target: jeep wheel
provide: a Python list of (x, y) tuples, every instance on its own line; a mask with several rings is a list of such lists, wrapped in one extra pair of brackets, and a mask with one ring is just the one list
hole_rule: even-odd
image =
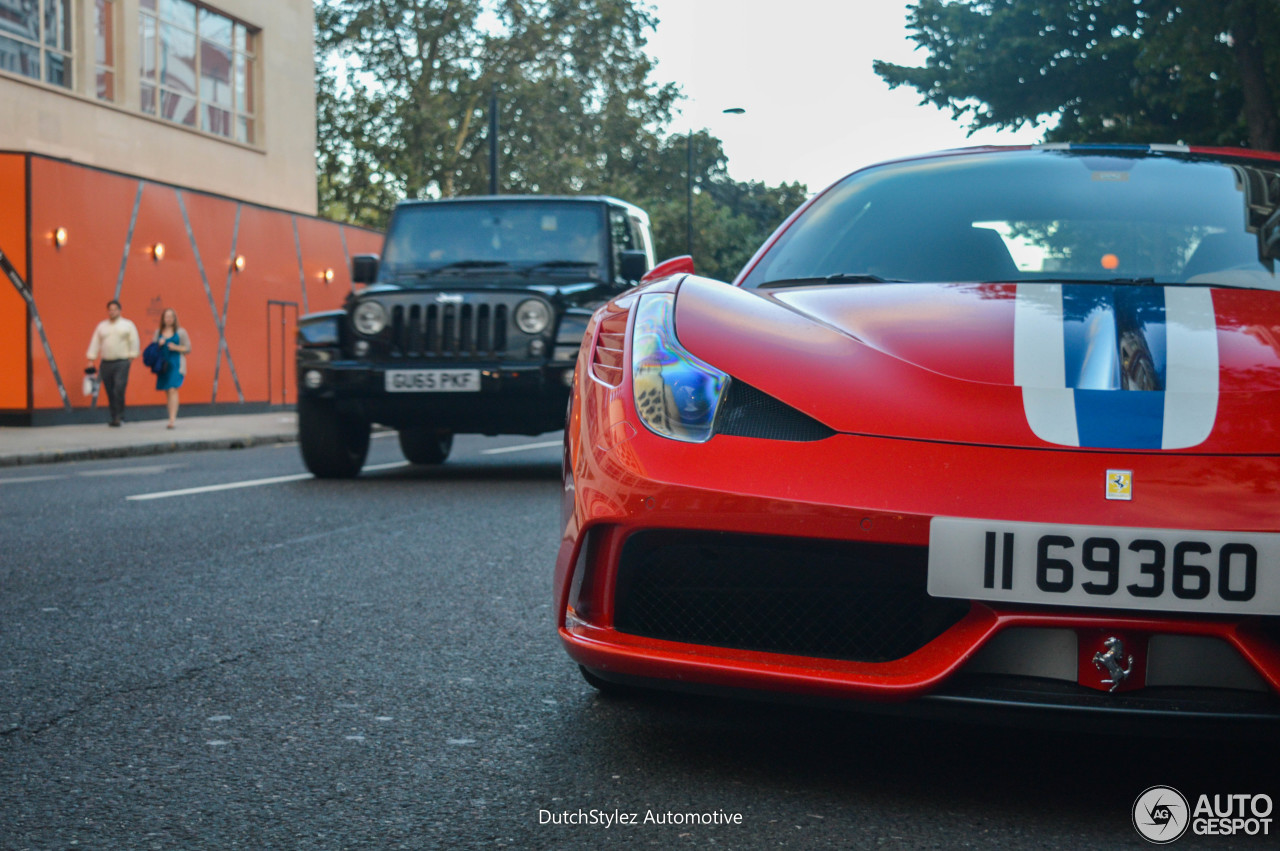
[(298, 399), (297, 409), (300, 449), (306, 468), (318, 478), (349, 478), (358, 475), (366, 459), (370, 441), (371, 424), (355, 416), (340, 414), (328, 401), (305, 398)]
[(429, 465), (444, 463), (450, 453), (453, 439), (453, 432), (443, 429), (415, 427), (399, 429), (399, 442), (404, 455), (412, 464)]

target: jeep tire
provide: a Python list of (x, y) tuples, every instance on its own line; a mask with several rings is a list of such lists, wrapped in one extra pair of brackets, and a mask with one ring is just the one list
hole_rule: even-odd
[(425, 427), (406, 427), (399, 430), (399, 442), (403, 453), (407, 460), (416, 465), (431, 465), (443, 463), (450, 453), (454, 435), (450, 430)]
[(338, 412), (330, 401), (304, 397), (298, 400), (297, 409), (300, 449), (306, 468), (317, 478), (350, 478), (358, 475), (365, 461), (370, 443), (371, 423), (356, 416)]

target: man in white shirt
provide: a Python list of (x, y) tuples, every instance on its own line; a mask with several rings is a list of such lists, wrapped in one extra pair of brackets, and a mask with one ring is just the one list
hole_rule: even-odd
[(122, 317), (120, 303), (113, 299), (107, 303), (108, 318), (99, 323), (93, 334), (88, 351), (88, 366), (92, 367), (101, 355), (101, 363), (99, 369), (101, 384), (107, 395), (111, 417), (109, 426), (120, 427), (125, 405), (125, 397), (131, 360), (140, 355), (140, 339), (134, 322)]

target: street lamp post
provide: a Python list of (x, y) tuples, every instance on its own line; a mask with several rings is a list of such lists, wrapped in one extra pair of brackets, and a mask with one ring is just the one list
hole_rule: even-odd
[(686, 208), (686, 253), (692, 257), (693, 251), (693, 225), (692, 221), (693, 211), (693, 131), (692, 126), (687, 134), (686, 140), (687, 144), (687, 158), (686, 173), (687, 177)]
[(489, 126), (488, 130), (489, 142), (489, 195), (495, 195), (499, 194), (498, 156), (499, 158), (498, 143), (499, 119), (498, 114), (498, 100), (496, 92), (496, 86), (491, 86), (491, 91), (489, 103)]
[[(693, 140), (694, 131), (691, 126), (686, 137), (686, 152), (687, 156), (686, 171), (687, 178), (686, 197), (686, 253), (692, 257), (693, 251), (693, 203), (694, 163)], [(728, 114), (739, 115), (745, 113), (745, 109), (741, 107), (733, 107), (722, 110), (722, 114)]]

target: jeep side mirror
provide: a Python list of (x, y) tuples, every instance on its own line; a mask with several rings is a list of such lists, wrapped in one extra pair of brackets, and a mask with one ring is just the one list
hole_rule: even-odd
[(379, 266), (380, 256), (376, 254), (365, 254), (352, 257), (352, 283), (357, 284), (370, 284), (376, 280)]
[(624, 250), (620, 252), (619, 269), (620, 277), (626, 284), (631, 285), (639, 281), (649, 271), (649, 262), (647, 253), (642, 250)]

